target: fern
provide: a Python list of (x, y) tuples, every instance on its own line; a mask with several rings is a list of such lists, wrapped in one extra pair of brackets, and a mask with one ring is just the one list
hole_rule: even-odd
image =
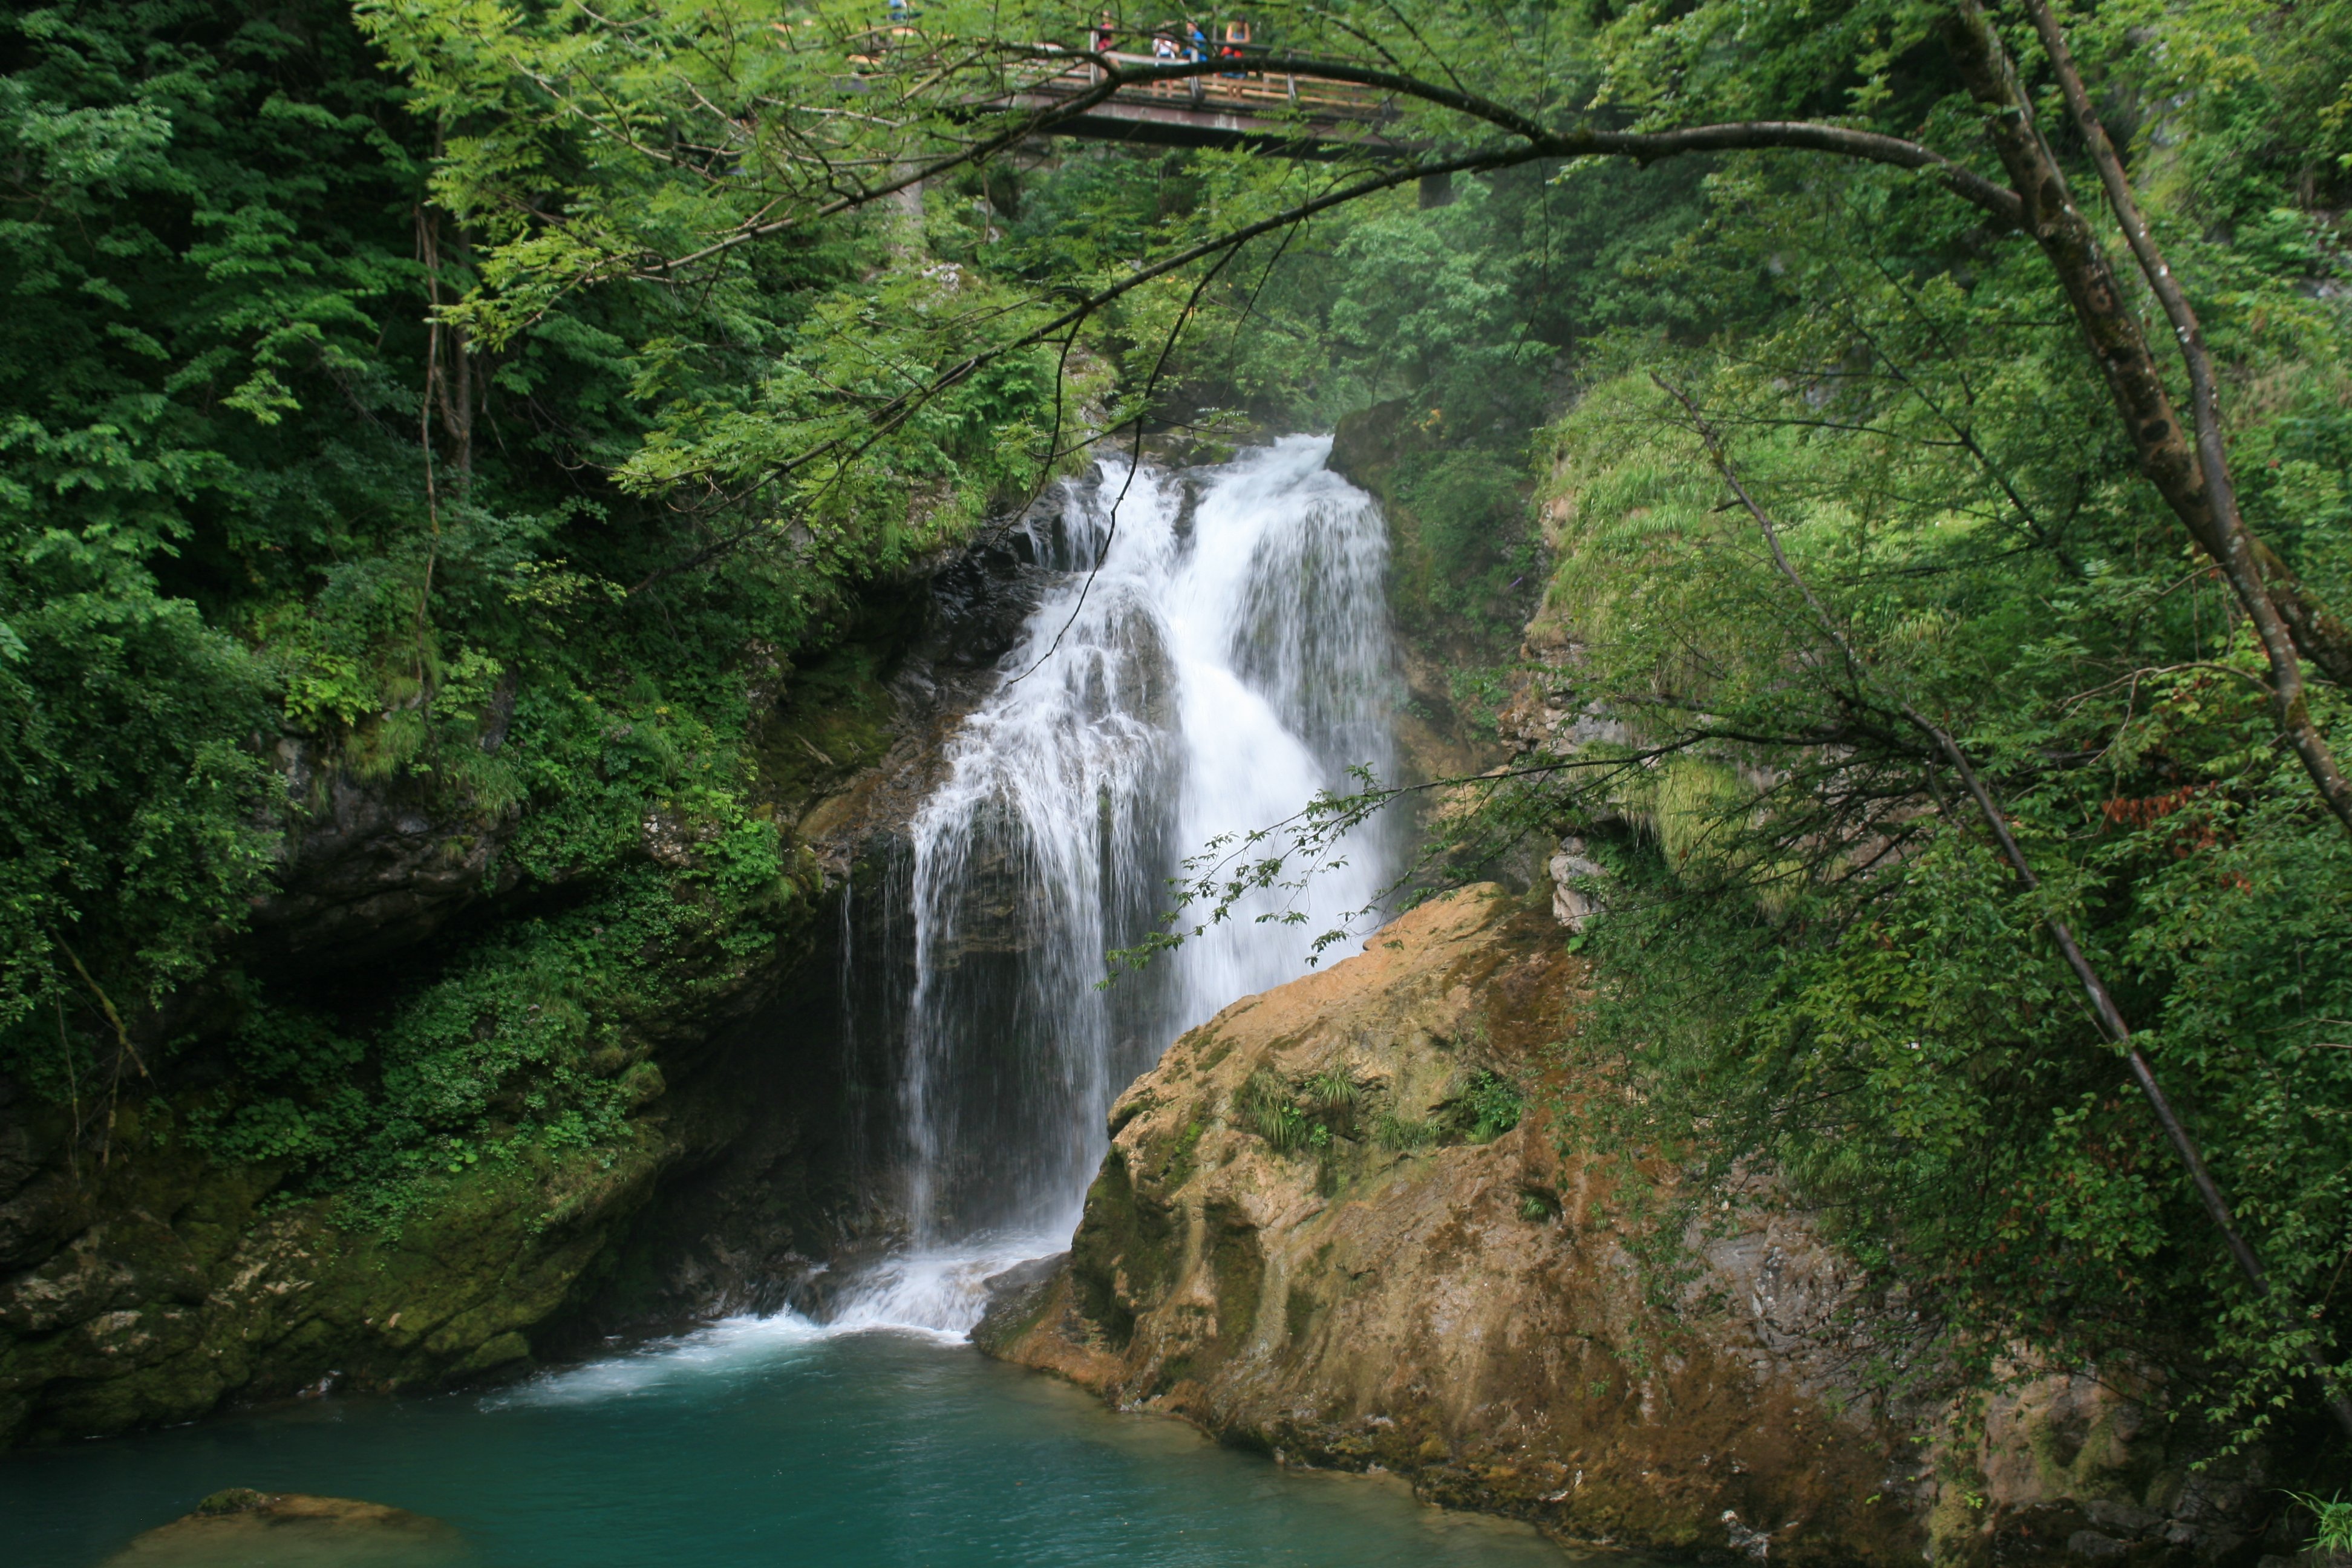
[(1260, 1067), (1246, 1081), (1237, 1099), (1242, 1120), (1249, 1129), (1278, 1151), (1289, 1152), (1304, 1145), (1311, 1135), (1310, 1121), (1294, 1101), (1288, 1082), (1271, 1068)]
[(2314, 1515), (2315, 1529), (2314, 1535), (2305, 1544), (2305, 1551), (2335, 1553), (2352, 1552), (2352, 1499), (2347, 1499), (2340, 1493), (2333, 1499), (2324, 1500), (2314, 1494), (2289, 1492), (2290, 1499), (2308, 1510)]

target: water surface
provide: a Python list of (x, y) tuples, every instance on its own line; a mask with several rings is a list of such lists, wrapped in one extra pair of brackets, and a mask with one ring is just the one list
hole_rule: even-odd
[(1070, 1565), (1558, 1568), (1565, 1557), (1527, 1528), (1419, 1507), (1395, 1481), (1288, 1472), (1258, 1457), (1217, 1447), (1171, 1420), (1113, 1414), (1066, 1384), (986, 1359), (940, 1334), (828, 1331), (790, 1316), (731, 1321), (681, 1340), (488, 1394), (396, 1400), (322, 1399), (283, 1410), (0, 1460), (0, 1533), (9, 1568), (89, 1568), (213, 1491), (232, 1486), (362, 1498), (441, 1518), (461, 1530), (484, 1565), (886, 1565), (891, 1568)]

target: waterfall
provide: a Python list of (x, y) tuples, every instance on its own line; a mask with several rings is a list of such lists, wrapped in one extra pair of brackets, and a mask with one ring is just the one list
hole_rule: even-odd
[[(913, 819), (908, 912), (915, 989), (896, 1012), (906, 1032), (898, 1091), (912, 1248), (848, 1304), (849, 1316), (954, 1328), (980, 1270), (1063, 1245), (1103, 1150), (1110, 1100), (1180, 1033), (1234, 999), (1303, 973), (1314, 935), (1375, 900), (1390, 858), (1369, 838), (1304, 890), (1265, 891), (1154, 964), (1103, 987), (1106, 952), (1137, 942), (1169, 904), (1168, 879), (1210, 840), (1283, 822), (1323, 788), (1349, 789), (1352, 765), (1391, 774), (1393, 655), (1384, 603), (1385, 530), (1372, 500), (1325, 468), (1328, 438), (1294, 436), (1189, 477), (1106, 462), (1023, 527), (1050, 581), (994, 689), (951, 739), (942, 782)], [(1295, 907), (1304, 922), (1257, 919)]]

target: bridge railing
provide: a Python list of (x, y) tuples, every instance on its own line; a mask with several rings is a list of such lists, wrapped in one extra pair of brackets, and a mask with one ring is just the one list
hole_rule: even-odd
[[(1147, 101), (1181, 109), (1259, 112), (1300, 110), (1318, 119), (1375, 122), (1393, 116), (1393, 100), (1375, 89), (1318, 78), (1308, 72), (1268, 71), (1252, 66), (1251, 58), (1267, 52), (1261, 47), (1243, 45), (1244, 54), (1229, 58), (1211, 57), (1221, 68), (1213, 75), (1131, 84), (1121, 88), (1112, 100)], [(1090, 56), (1075, 58), (1065, 67), (1052, 58), (1061, 46), (1045, 45), (1045, 55), (1017, 72), (1016, 94), (1070, 97), (1101, 81), (1103, 68)], [(919, 32), (901, 26), (875, 29), (851, 57), (853, 67), (878, 66), (885, 57), (911, 46), (925, 47)], [(1174, 58), (1112, 49), (1102, 56), (1119, 66), (1148, 68), (1179, 63)]]
[[(1387, 99), (1376, 89), (1288, 70), (1259, 70), (1249, 64), (1249, 53), (1236, 58), (1216, 58), (1217, 75), (1193, 75), (1169, 82), (1138, 82), (1119, 89), (1114, 99), (1137, 99), (1192, 108), (1243, 108), (1249, 111), (1302, 108), (1323, 120), (1380, 120), (1391, 112)], [(1080, 59), (1034, 82), (1027, 90), (1065, 98), (1103, 80), (1103, 68), (1089, 58)], [(1171, 58), (1109, 50), (1105, 57), (1119, 66), (1174, 66)]]
[[(1132, 84), (1120, 89), (1115, 98), (1153, 100), (1178, 106), (1265, 110), (1301, 108), (1320, 118), (1376, 121), (1391, 111), (1388, 100), (1379, 90), (1295, 72), (1271, 72), (1252, 68), (1248, 53), (1228, 60), (1215, 60), (1223, 68), (1213, 75)], [(1035, 79), (1024, 89), (1054, 96), (1071, 95), (1102, 80), (1102, 68), (1089, 58)], [(1108, 50), (1105, 57), (1118, 65), (1147, 68), (1176, 62), (1150, 55)]]

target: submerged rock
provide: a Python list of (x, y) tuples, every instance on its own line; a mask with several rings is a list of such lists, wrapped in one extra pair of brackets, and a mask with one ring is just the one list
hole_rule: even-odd
[(443, 1521), (399, 1509), (361, 1500), (296, 1494), (266, 1494), (247, 1489), (232, 1489), (208, 1496), (191, 1514), (140, 1535), (105, 1563), (104, 1568), (430, 1568), (469, 1562), (473, 1556), (459, 1532)]

